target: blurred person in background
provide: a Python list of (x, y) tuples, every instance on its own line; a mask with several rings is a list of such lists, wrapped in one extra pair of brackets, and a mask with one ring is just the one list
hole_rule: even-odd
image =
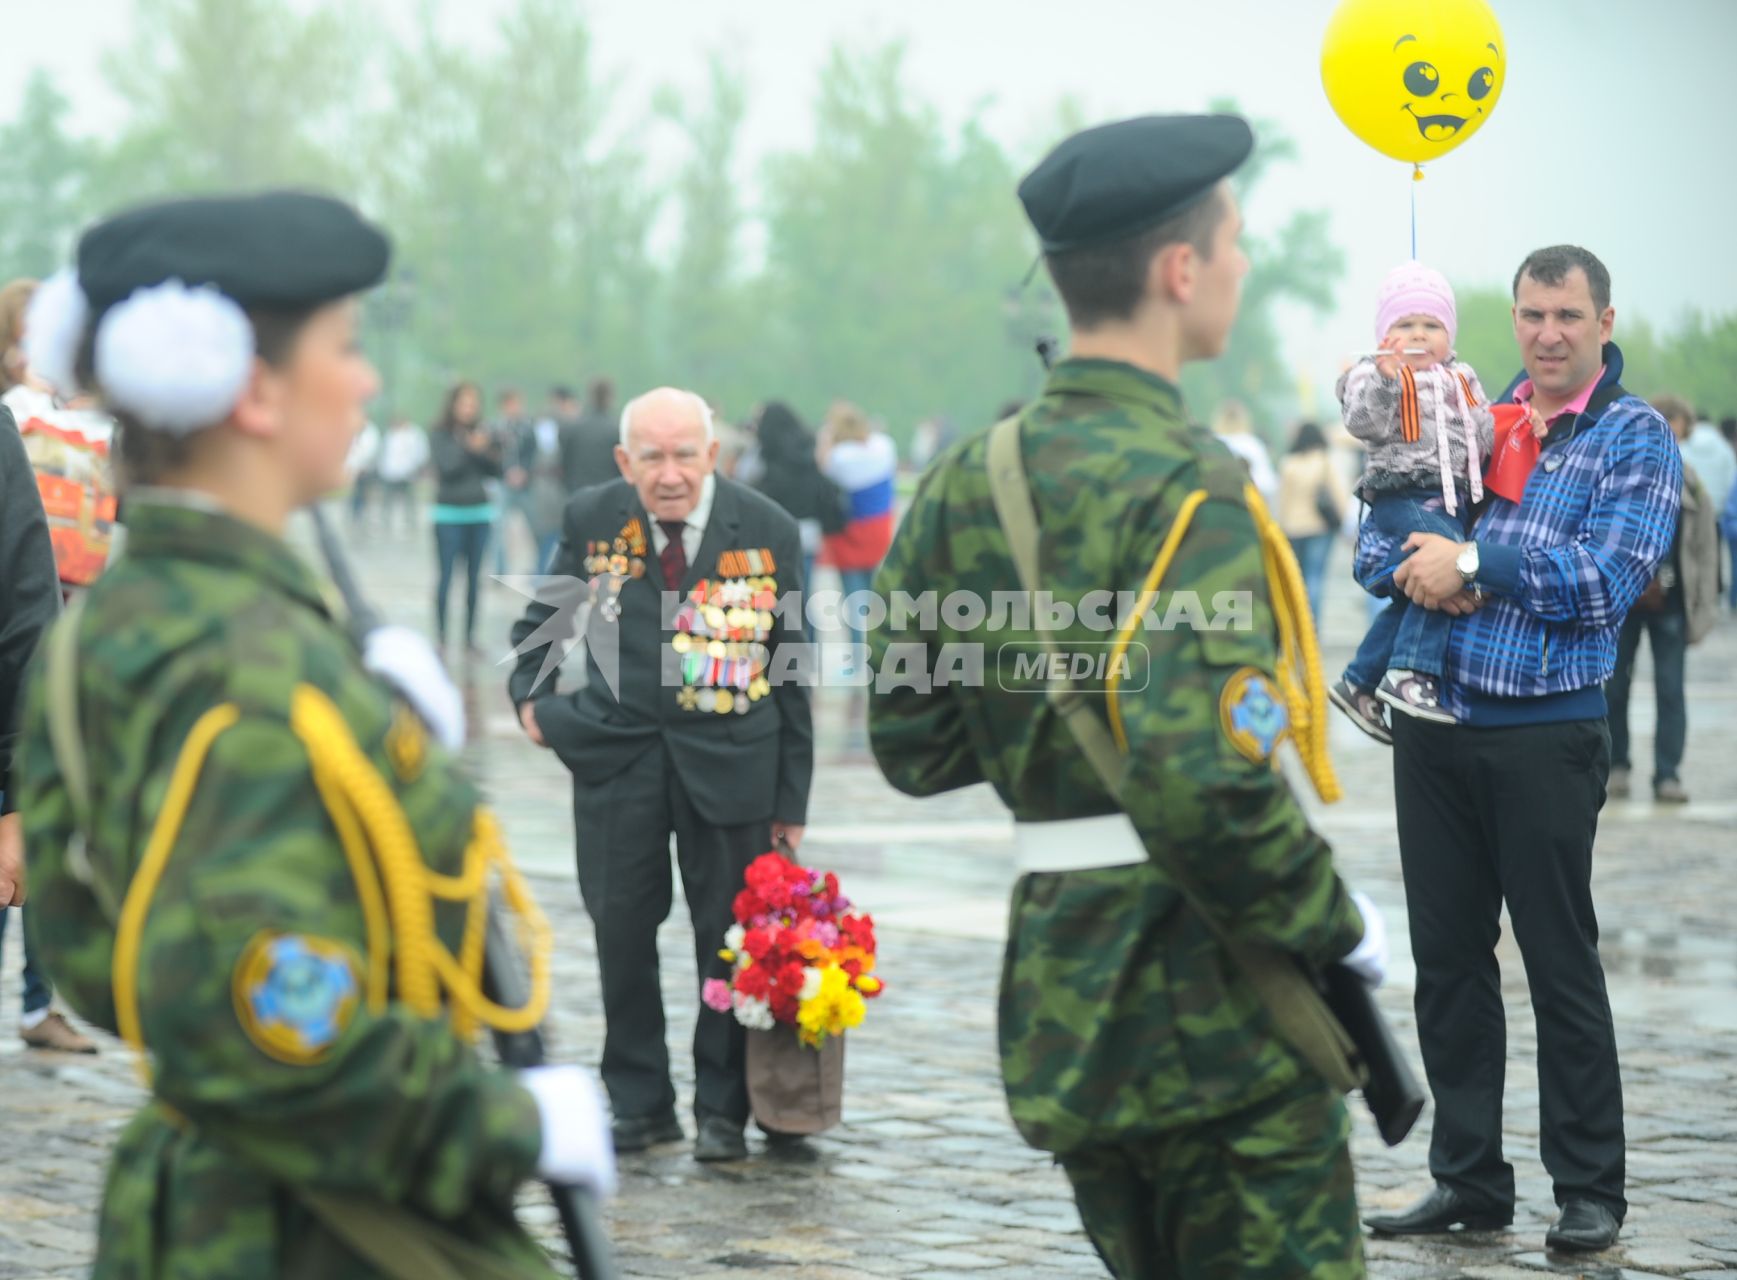
[[(846, 524), (846, 499), (837, 484), (822, 473), (816, 459), (817, 439), (785, 401), (768, 401), (757, 416), (755, 430), (759, 445), (760, 474), (753, 487), (779, 505), (798, 521), (803, 559), (803, 583), (811, 583), (815, 561), (826, 536), (843, 532)], [(803, 628), (805, 641), (813, 642), (812, 623), (804, 607)]]
[[(1686, 743), (1687, 713), (1685, 682), (1686, 648), (1702, 639), (1713, 626), (1718, 606), (1720, 549), (1716, 509), (1707, 487), (1687, 460), (1685, 447), (1682, 498), (1676, 533), (1667, 556), (1627, 616), (1620, 631), (1615, 669), (1606, 685), (1612, 761), (1606, 793), (1612, 798), (1628, 798), (1632, 789), (1628, 704), (1641, 635), (1644, 631), (1651, 647), (1656, 705), (1653, 787), (1654, 802), (1676, 806), (1690, 800), (1678, 775)], [(1654, 399), (1653, 407), (1667, 420), (1681, 447), (1691, 434), (1694, 414), (1685, 400), (1668, 394)]]
[(616, 480), (621, 474), (614, 455), (620, 433), (620, 421), (614, 383), (608, 377), (597, 377), (588, 386), (586, 403), (582, 414), (576, 397), (567, 388), (556, 388), (557, 421), (565, 424), (563, 440), (565, 478), (569, 494), (579, 489)]
[(351, 480), (350, 513), (352, 528), (358, 526), (364, 518), (370, 498), (378, 485), (378, 466), (382, 437), (381, 429), (369, 419), (355, 438), (346, 462), (346, 471)]
[(1227, 400), (1220, 404), (1213, 417), (1211, 431), (1235, 454), (1243, 460), (1258, 491), (1270, 507), (1277, 502), (1278, 478), (1265, 445), (1255, 433), (1252, 419), (1246, 406), (1239, 401)]
[(479, 585), (496, 509), (488, 494), (489, 482), (502, 475), (499, 444), (481, 423), (482, 397), (476, 383), (462, 380), (451, 389), (429, 443), (437, 484), (433, 517), (439, 570), (435, 606), (437, 639), (442, 648), (446, 647), (449, 588), (458, 561), (462, 556), (466, 566), (465, 650), (471, 657), (476, 655), (475, 638)]
[(525, 513), (537, 549), (533, 573), (544, 573), (559, 539), (564, 506), (572, 489), (567, 476), (568, 454), (563, 447), (563, 436), (574, 429), (571, 423), (564, 424), (552, 418), (544, 418), (533, 424), (527, 423), (519, 441), (518, 467), (526, 477), (525, 491), (527, 498)]
[[(1723, 513), (1728, 503), (1737, 501), (1737, 447), (1737, 419), (1727, 417), (1716, 428), (1710, 420), (1710, 415), (1702, 415), (1680, 447), (1685, 464), (1692, 467), (1704, 486), (1716, 512)], [(1729, 603), (1737, 607), (1737, 537), (1721, 520), (1721, 529), (1730, 547), (1730, 560), (1721, 577), (1729, 591)]]
[(382, 491), (382, 524), (389, 533), (392, 526), (392, 511), (395, 506), (402, 510), (405, 532), (415, 532), (416, 514), (414, 487), (429, 464), (430, 452), (426, 433), (405, 415), (396, 414), (383, 438), (377, 467)]
[(1326, 565), (1332, 541), (1351, 504), (1349, 488), (1335, 461), (1321, 428), (1311, 421), (1300, 424), (1290, 450), (1279, 467), (1277, 516), (1281, 529), (1290, 541), (1302, 571), (1312, 615), (1319, 624), (1323, 599)]
[[(22, 907), (25, 895), (21, 818), (14, 808), (10, 777), (17, 714), (24, 671), (46, 627), (55, 619), (61, 605), (61, 585), (46, 518), (31, 462), (9, 406), (14, 390), (45, 397), (49, 393), (31, 378), (23, 350), (24, 314), (37, 285), (33, 280), (16, 280), (0, 289), (0, 957), (13, 905)], [(36, 957), (21, 911), (18, 920), (24, 953), (20, 1038), (31, 1048), (95, 1054), (98, 1048), (53, 1007), (53, 989)]]
[[(1737, 483), (1734, 483), (1728, 493), (1720, 514), (1720, 525), (1728, 546), (1727, 581), (1729, 585), (1728, 606), (1737, 611)], [(1721, 428), (1728, 441), (1737, 446), (1737, 418), (1727, 418), (1722, 421)]]
[(1705, 417), (1696, 421), (1687, 436), (1680, 441), (1680, 449), (1684, 462), (1693, 468), (1716, 508), (1721, 510), (1737, 479), (1737, 453), (1726, 439), (1725, 434)]
[(895, 479), (898, 463), (897, 449), (889, 435), (873, 426), (860, 408), (840, 400), (830, 408), (819, 437), (816, 458), (820, 471), (843, 490), (849, 503), (849, 518), (842, 529), (822, 539), (828, 560), (839, 571), (846, 603), (841, 611), (856, 655), (863, 640), (863, 607), (849, 605), (850, 597), (867, 590), (891, 543), (895, 521)]
[[(535, 426), (525, 414), (523, 394), (515, 388), (506, 387), (497, 394), (497, 414), (489, 429), (500, 449), (504, 467), (500, 514), (494, 537), (495, 574), (507, 574), (507, 544), (511, 539), (511, 525), (523, 525), (534, 546), (538, 540), (532, 508), (532, 473), (535, 456), (534, 440)], [(542, 558), (539, 554), (533, 572), (542, 564)]]

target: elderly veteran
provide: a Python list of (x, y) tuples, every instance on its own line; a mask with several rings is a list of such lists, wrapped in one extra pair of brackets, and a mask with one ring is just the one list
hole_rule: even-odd
[[(682, 1139), (666, 1043), (655, 934), (672, 906), (671, 838), (694, 930), (698, 985), (726, 972), (717, 955), (749, 862), (776, 844), (794, 852), (803, 836), (813, 759), (809, 695), (797, 669), (803, 656), (800, 610), (775, 606), (788, 593), (800, 602), (802, 556), (797, 522), (768, 499), (713, 472), (719, 448), (707, 403), (692, 392), (659, 388), (632, 401), (623, 412), (616, 458), (622, 479), (580, 490), (568, 503), (550, 578), (581, 586), (594, 605), (586, 635), (588, 681), (572, 694), (545, 680), (576, 633), (577, 615), (550, 596), (531, 605), (511, 633), (517, 659), (508, 687), (528, 735), (557, 754), (572, 774), (579, 887), (596, 935), (607, 1020), (601, 1073), (612, 1104), (616, 1150), (624, 1152)], [(746, 1157), (745, 1032), (732, 1016), (701, 1006), (694, 1036), (696, 1159), (711, 1161)]]

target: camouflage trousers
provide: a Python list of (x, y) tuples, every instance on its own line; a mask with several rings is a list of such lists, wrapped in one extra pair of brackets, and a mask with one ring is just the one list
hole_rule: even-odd
[(1291, 1091), (1232, 1116), (1125, 1145), (1087, 1148), (1061, 1157), (1088, 1235), (1113, 1275), (1128, 1280), (1362, 1280), (1365, 1272), (1348, 1139), (1350, 1126), (1343, 1100), (1318, 1085)]

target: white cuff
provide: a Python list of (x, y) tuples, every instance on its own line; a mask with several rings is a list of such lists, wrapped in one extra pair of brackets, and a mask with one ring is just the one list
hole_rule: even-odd
[(464, 745), (466, 725), (462, 696), (449, 677), (438, 655), (424, 636), (402, 625), (385, 625), (368, 632), (364, 645), (363, 667), (391, 685), (415, 709), (438, 741), (450, 751), (457, 751)]
[(1352, 951), (1342, 958), (1341, 962), (1355, 973), (1371, 988), (1378, 988), (1384, 983), (1389, 969), (1390, 956), (1387, 930), (1383, 916), (1372, 900), (1364, 893), (1354, 891), (1351, 896), (1364, 922), (1365, 928), (1363, 937)]
[(591, 1073), (575, 1064), (527, 1069), (519, 1073), (520, 1081), (536, 1100), (541, 1118), (542, 1147), (536, 1171), (543, 1179), (560, 1184), (586, 1187), (602, 1198), (613, 1195), (617, 1186), (614, 1147), (602, 1092)]

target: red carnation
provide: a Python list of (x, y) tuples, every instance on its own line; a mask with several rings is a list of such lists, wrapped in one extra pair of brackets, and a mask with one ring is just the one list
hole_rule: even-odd
[(764, 1000), (770, 996), (772, 984), (772, 973), (764, 966), (756, 964), (738, 972), (733, 987), (744, 996)]
[(762, 961), (773, 947), (774, 939), (771, 931), (765, 928), (749, 929), (744, 938), (742, 949), (757, 962)]

